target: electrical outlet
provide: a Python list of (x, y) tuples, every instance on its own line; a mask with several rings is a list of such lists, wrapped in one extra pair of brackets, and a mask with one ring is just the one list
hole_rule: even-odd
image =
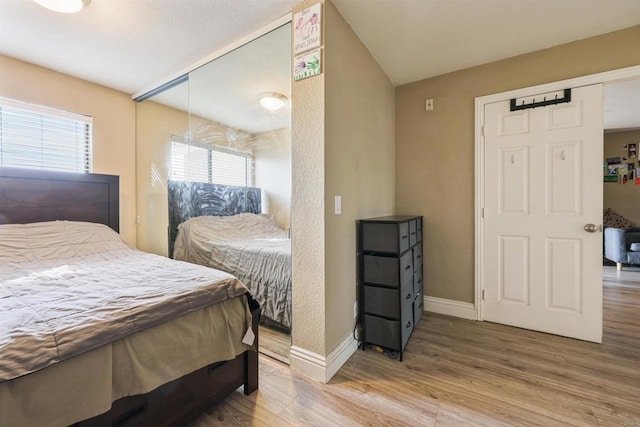
[(340, 215), (341, 213), (341, 196), (337, 195), (336, 197), (335, 195), (335, 213), (336, 215)]
[(434, 100), (432, 99), (426, 99), (425, 102), (425, 111), (432, 111), (434, 108)]

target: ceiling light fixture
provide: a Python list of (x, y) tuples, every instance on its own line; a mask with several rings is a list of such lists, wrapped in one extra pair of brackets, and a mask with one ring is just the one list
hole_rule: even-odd
[(35, 2), (44, 7), (51, 10), (62, 13), (74, 13), (78, 12), (90, 4), (91, 0), (34, 0)]
[(285, 103), (289, 99), (285, 95), (275, 92), (265, 92), (260, 97), (260, 104), (265, 108), (273, 111), (281, 109)]

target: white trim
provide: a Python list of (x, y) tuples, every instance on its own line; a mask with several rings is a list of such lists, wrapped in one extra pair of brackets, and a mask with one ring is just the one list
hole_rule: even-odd
[(358, 344), (351, 334), (349, 334), (327, 355), (326, 360), (326, 382), (328, 382), (349, 359), (357, 350)]
[(163, 79), (151, 86), (132, 95), (132, 99), (134, 100), (166, 84), (175, 80), (216, 59), (264, 35), (292, 21), (292, 13), (289, 12), (274, 21), (255, 31), (216, 51), (212, 53), (166, 78)]
[(484, 255), (484, 223), (482, 219), (482, 210), (484, 206), (484, 189), (482, 180), (484, 175), (484, 138), (482, 134), (484, 121), (484, 108), (486, 104), (503, 101), (513, 98), (531, 96), (539, 93), (550, 92), (564, 89), (636, 78), (640, 78), (640, 65), (589, 75), (498, 93), (475, 98), (475, 214), (475, 279), (475, 299), (477, 306), (477, 320), (483, 320), (483, 308), (481, 293), (484, 283), (483, 271)]
[(325, 357), (299, 347), (293, 346), (291, 348), (289, 357), (290, 361), (290, 368), (294, 371), (315, 380), (323, 383), (327, 383), (357, 350), (357, 342), (350, 333)]
[(424, 303), (425, 311), (457, 317), (470, 320), (477, 320), (476, 310), (474, 304), (470, 303), (428, 296), (424, 296)]
[(93, 117), (89, 115), (83, 114), (61, 109), (56, 107), (52, 107), (46, 106), (6, 97), (0, 97), (0, 106), (5, 106), (28, 111), (28, 112), (68, 119), (91, 125), (93, 124)]

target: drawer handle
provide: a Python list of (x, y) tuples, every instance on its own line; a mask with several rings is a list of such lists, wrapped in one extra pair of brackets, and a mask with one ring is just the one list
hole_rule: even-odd
[(419, 255), (418, 254), (417, 259), (420, 259), (421, 257), (421, 255)]
[(411, 324), (411, 323), (412, 322), (408, 321), (405, 327), (408, 328), (410, 328)]
[(405, 235), (400, 238), (402, 239), (407, 239), (408, 237), (409, 236)]
[(417, 282), (418, 284), (422, 283), (422, 281), (420, 278)]
[(411, 293), (408, 293), (406, 297), (404, 298), (407, 300), (409, 300), (411, 297)]
[(405, 270), (409, 270), (411, 267), (412, 266), (408, 265), (405, 267)]
[(419, 305), (419, 308), (423, 308), (423, 304), (422, 301)]

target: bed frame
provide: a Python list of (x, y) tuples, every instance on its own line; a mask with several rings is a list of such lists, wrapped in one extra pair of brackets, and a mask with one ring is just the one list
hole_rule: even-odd
[[(119, 232), (119, 177), (110, 175), (56, 172), (0, 167), (0, 223), (26, 223), (57, 220), (69, 220), (102, 223)], [(258, 389), (258, 353), (254, 350), (247, 350), (232, 360), (214, 363), (161, 386), (146, 394), (121, 398), (113, 403), (111, 410), (90, 419), (79, 422), (74, 426), (156, 426), (179, 425), (192, 418), (214, 403), (221, 400), (242, 385), (247, 395)], [(259, 304), (247, 293), (253, 318), (252, 328), (256, 337), (253, 348), (258, 349), (258, 324), (260, 313)]]

